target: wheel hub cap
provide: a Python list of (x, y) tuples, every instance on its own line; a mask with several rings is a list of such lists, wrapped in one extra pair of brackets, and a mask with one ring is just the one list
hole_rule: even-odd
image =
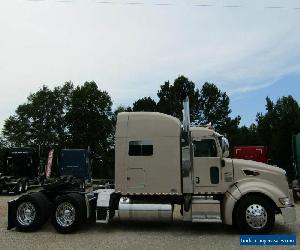
[(28, 226), (32, 224), (34, 220), (36, 215), (36, 211), (34, 206), (32, 203), (28, 202), (24, 202), (19, 205), (17, 212), (17, 219), (20, 224), (24, 226)]
[(246, 220), (248, 224), (251, 228), (257, 229), (261, 229), (262, 228), (266, 225), (267, 221), (267, 213), (264, 207), (258, 204), (251, 204), (246, 210)]
[(72, 225), (74, 223), (75, 219), (75, 209), (73, 205), (71, 203), (67, 202), (62, 202), (64, 203), (59, 204), (56, 210), (56, 220), (59, 225), (63, 227), (67, 227)]

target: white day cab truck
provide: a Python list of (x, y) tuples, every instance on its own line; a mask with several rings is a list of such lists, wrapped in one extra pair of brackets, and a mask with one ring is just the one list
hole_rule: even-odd
[(183, 221), (199, 223), (204, 222), (217, 222), (236, 226), (241, 232), (258, 234), (270, 232), (274, 226), (275, 214), (282, 214), (285, 223), (291, 223), (296, 221), (295, 209), (289, 189), (285, 171), (280, 168), (252, 161), (226, 158), (229, 150), (227, 140), (215, 131), (202, 127), (190, 127), (188, 97), (184, 102), (183, 125), (178, 119), (168, 115), (154, 112), (126, 112), (118, 114), (115, 138), (115, 189), (100, 189), (91, 191), (82, 187), (71, 178), (55, 185), (45, 186), (41, 191), (24, 195), (8, 203), (8, 230), (15, 227), (21, 231), (31, 231), (36, 230), (40, 227), (51, 217), (52, 225), (60, 232), (65, 233), (73, 231), (88, 219), (92, 219), (99, 223), (109, 223), (112, 219), (131, 220), (172, 221), (174, 206), (179, 204)]

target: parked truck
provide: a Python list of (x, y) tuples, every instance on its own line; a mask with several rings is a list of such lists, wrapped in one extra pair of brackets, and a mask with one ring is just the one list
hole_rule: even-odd
[[(44, 168), (45, 163), (41, 163), (41, 160), (37, 151), (29, 147), (21, 147), (19, 148), (13, 148), (5, 150), (7, 152), (3, 154), (4, 167), (1, 169), (0, 180), (0, 194), (5, 190), (10, 194), (19, 194), (27, 191), (29, 187), (43, 185), (45, 181), (45, 166)], [(66, 178), (59, 178), (69, 176), (79, 179), (77, 181), (81, 180), (83, 186), (91, 184), (91, 173), (90, 154), (88, 149), (61, 149), (57, 155), (57, 160), (58, 166), (56, 176), (53, 178), (46, 180), (47, 184), (53, 184), (65, 179)]]
[[(54, 149), (49, 151), (48, 162), (45, 173), (46, 177), (45, 181), (42, 188), (49, 189), (50, 186), (52, 191), (55, 186), (55, 189), (60, 188), (65, 185), (66, 181), (76, 182), (83, 190), (86, 186), (91, 187), (92, 185), (91, 159), (89, 149), (61, 149), (54, 153)], [(56, 171), (52, 172), (52, 163), (54, 154), (57, 162)]]
[(89, 150), (85, 149), (61, 149), (59, 153), (58, 162), (58, 167), (59, 165), (58, 172), (59, 176), (62, 176), (67, 175), (72, 176), (83, 179), (87, 182), (91, 182), (91, 163), (90, 154)]
[(240, 159), (251, 160), (264, 163), (268, 163), (270, 162), (269, 158), (268, 160), (267, 147), (263, 146), (234, 146), (233, 150), (233, 154), (232, 157), (236, 159)]
[(38, 153), (32, 148), (26, 147), (19, 148), (12, 148), (7, 150), (3, 157), (4, 164), (2, 171), (3, 171), (0, 175), (0, 194), (4, 189), (9, 193), (17, 194), (28, 191), (28, 186), (40, 184), (42, 176), (39, 173), (40, 169), (40, 165)]
[(115, 138), (115, 189), (98, 189), (93, 191), (82, 188), (71, 180), (66, 180), (65, 184), (58, 187), (45, 187), (42, 191), (25, 195), (8, 203), (8, 230), (15, 227), (21, 231), (33, 231), (42, 226), (50, 215), (53, 226), (60, 232), (67, 233), (75, 230), (88, 219), (94, 219), (98, 223), (108, 224), (112, 219), (127, 220), (173, 221), (174, 206), (179, 206), (183, 221), (198, 223), (204, 222), (221, 223), (236, 226), (240, 231), (250, 233), (266, 233), (272, 230), (275, 220), (275, 214), (281, 214), (286, 223), (291, 223), (295, 221), (295, 210), (292, 197), (290, 195), (285, 171), (280, 168), (253, 161), (227, 158), (229, 154), (229, 147), (227, 141), (224, 137), (213, 130), (201, 127), (190, 127), (188, 99), (185, 99), (184, 106), (183, 125), (176, 117), (154, 112), (126, 112), (118, 114), (117, 119)]

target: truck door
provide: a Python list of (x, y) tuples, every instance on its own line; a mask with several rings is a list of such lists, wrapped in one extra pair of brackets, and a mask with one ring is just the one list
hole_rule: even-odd
[(205, 137), (201, 138), (193, 138), (193, 158), (194, 180), (194, 192), (197, 193), (219, 191), (221, 183), (220, 179), (221, 175), (221, 152), (218, 151), (217, 142), (213, 137)]

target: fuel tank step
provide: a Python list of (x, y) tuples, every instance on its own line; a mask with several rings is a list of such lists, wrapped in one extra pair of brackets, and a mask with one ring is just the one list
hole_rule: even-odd
[(196, 196), (192, 198), (192, 222), (197, 222), (218, 223), (222, 223), (221, 215), (220, 202), (219, 200), (216, 200), (211, 197), (200, 196)]

